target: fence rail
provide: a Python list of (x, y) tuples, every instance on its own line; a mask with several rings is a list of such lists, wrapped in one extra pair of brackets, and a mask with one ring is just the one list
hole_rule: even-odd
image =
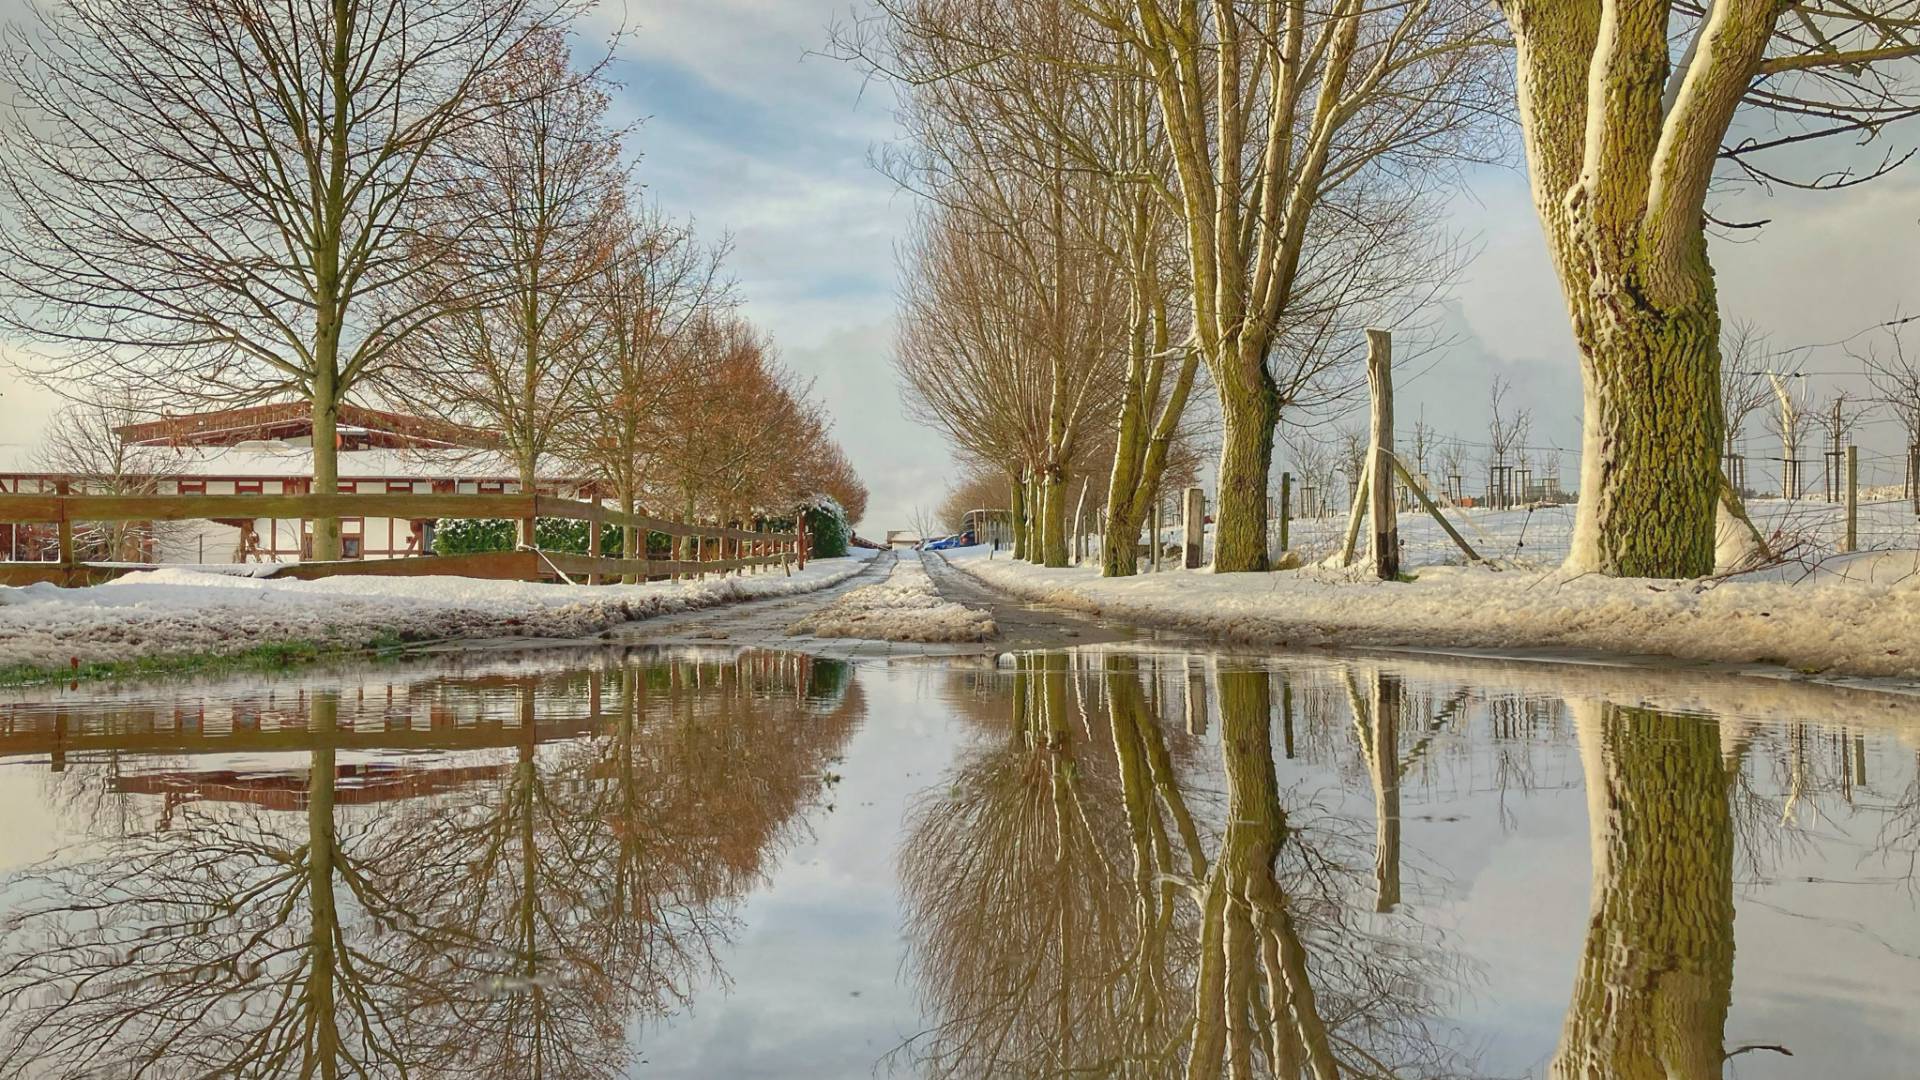
[(317, 518), (462, 519), (503, 519), (521, 522), (523, 535), (532, 536), (531, 521), (544, 517), (588, 522), (590, 547), (597, 548), (602, 525), (612, 525), (689, 541), (693, 558), (623, 558), (533, 549), (453, 555), (421, 554), (374, 560), (305, 561), (281, 564), (265, 576), (309, 579), (340, 575), (407, 576), (446, 575), (525, 580), (580, 575), (591, 585), (608, 578), (694, 577), (773, 568), (804, 568), (809, 549), (804, 528), (791, 532), (758, 531), (711, 523), (677, 521), (628, 513), (596, 503), (536, 494), (366, 494), (124, 495), (0, 495), (0, 523), (58, 525), (58, 562), (0, 562), (0, 584), (89, 584), (162, 564), (81, 561), (75, 558), (74, 524), (105, 522), (308, 520)]

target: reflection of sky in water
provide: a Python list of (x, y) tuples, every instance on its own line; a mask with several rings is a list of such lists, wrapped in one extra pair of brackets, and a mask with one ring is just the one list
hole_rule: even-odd
[[(1908, 837), (1889, 852), (1883, 831), (1895, 813), (1920, 814), (1913, 710), (1875, 695), (1686, 674), (1405, 660), (1352, 662), (1361, 688), (1377, 669), (1403, 678), (1407, 694), (1399, 723), (1402, 902), (1392, 915), (1372, 912), (1375, 792), (1345, 692), (1344, 661), (1319, 655), (1276, 660), (1292, 688), (1294, 759), (1284, 760), (1281, 679), (1271, 678), (1276, 773), (1289, 823), (1347, 868), (1342, 964), (1368, 964), (1384, 942), (1413, 941), (1439, 959), (1426, 971), (1443, 1015), (1422, 1017), (1474, 1076), (1545, 1075), (1561, 1038), (1588, 934), (1591, 867), (1583, 742), (1600, 700), (1696, 713), (1717, 709), (1720, 751), (1744, 762), (1731, 796), (1736, 957), (1725, 1047), (1782, 1043), (1797, 1056), (1742, 1053), (1727, 1071), (1741, 1077), (1902, 1075), (1920, 1046), (1909, 1022), (1920, 1004), (1920, 935)], [(626, 1021), (645, 1076), (835, 1077), (915, 1070), (925, 1061), (891, 1051), (944, 1019), (926, 997), (899, 871), (911, 816), (958, 794), (964, 770), (1007, 745), (1015, 675), (880, 665), (857, 668), (855, 686), (832, 699), (859, 710), (844, 744), (793, 768), (820, 766), (838, 779), (796, 804), (738, 896), (726, 898), (732, 932), (713, 943), (716, 967), (693, 979), (691, 1007)], [(279, 702), (318, 690), (341, 694), (341, 726), (361, 742), (338, 752), (343, 791), (389, 765), (434, 770), (512, 764), (520, 717), (515, 679), (530, 683), (541, 765), (553, 771), (555, 791), (570, 790), (572, 728), (618, 702), (617, 677), (589, 681), (582, 670), (608, 661), (551, 654), (530, 660), (454, 661), (450, 667), (292, 675), (271, 680)], [(1217, 678), (1207, 660), (1161, 657), (1160, 727), (1208, 852), (1218, 852), (1226, 802)], [(54, 777), (45, 754), (0, 759), (0, 872), (8, 874), (82, 839), (73, 807), (87, 776), (102, 777), (106, 740), (68, 754), (67, 775)], [(1065, 746), (1095, 835), (1123, 817), (1097, 653), (1063, 709)], [(119, 772), (223, 777), (241, 788), (305, 776), (309, 755), (264, 742), (214, 753), (119, 756)], [(97, 688), (56, 692), (71, 732), (88, 730), (88, 715), (138, 715), (147, 705), (249, 699), (262, 689), (239, 679), (159, 691)], [(86, 823), (96, 837), (153, 828), (157, 795), (94, 801)], [(0, 703), (0, 744), (52, 715), (19, 692)], [(1332, 980), (1325, 931), (1306, 913), (1302, 938), (1316, 977)], [(1656, 747), (1703, 720), (1670, 714), (1633, 728)], [(410, 811), (397, 801), (338, 808), (343, 828)], [(1205, 735), (1188, 736), (1187, 685), (1206, 688)], [(413, 725), (417, 744), (405, 751), (380, 747), (380, 724)], [(418, 746), (432, 718), (472, 749)], [(485, 782), (412, 800), (488, 801)], [(652, 688), (652, 699), (712, 696), (712, 675), (701, 688)], [(14, 881), (0, 902), (19, 906), (46, 892)], [(275, 828), (293, 828), (305, 815), (266, 813)], [(741, 703), (765, 711), (786, 689)], [(1105, 855), (1126, 876), (1125, 842)], [(1192, 1010), (1191, 975), (1174, 998)]]

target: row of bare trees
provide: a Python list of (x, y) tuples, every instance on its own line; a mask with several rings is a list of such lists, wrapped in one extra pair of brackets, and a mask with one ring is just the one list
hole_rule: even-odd
[[(781, 511), (818, 492), (857, 508), (865, 497), (807, 384), (778, 363), (768, 339), (744, 320), (722, 266), (729, 243), (703, 244), (691, 227), (639, 199), (621, 131), (610, 124), (606, 63), (575, 63), (577, 0), (369, 0), (361, 3), (101, 0), (39, 9), (32, 25), (10, 28), (0, 66), (17, 106), (1, 134), (0, 197), (7, 221), (0, 234), (5, 324), (44, 346), (35, 371), (71, 394), (217, 406), (296, 397), (312, 404), (314, 492), (337, 491), (337, 418), (342, 403), (364, 396), (491, 432), (527, 490), (556, 475), (593, 483), (632, 508), (737, 519)], [(338, 521), (315, 521), (314, 557), (339, 556)]]
[[(901, 354), (910, 392), (962, 447), (1041, 479), (1041, 500), (1090, 424), (1077, 410), (1092, 402), (1115, 437), (1108, 533), (1131, 552), (1130, 493), (1152, 487), (1153, 449), (1177, 432), (1196, 357), (1209, 378), (1220, 423), (1216, 571), (1264, 570), (1273, 439), (1282, 417), (1350, 387), (1358, 376), (1355, 334), (1368, 323), (1399, 325), (1456, 267), (1435, 206), (1460, 165), (1505, 158), (1516, 117), (1541, 222), (1568, 304), (1584, 385), (1583, 479), (1572, 566), (1613, 575), (1692, 576), (1713, 570), (1716, 514), (1732, 508), (1719, 467), (1726, 425), (1718, 391), (1722, 326), (1706, 244), (1714, 179), (1791, 183), (1799, 145), (1838, 133), (1870, 138), (1920, 111), (1916, 0), (1847, 4), (1632, 2), (1349, 0), (1318, 6), (1272, 0), (876, 0), (876, 14), (837, 35), (844, 54), (900, 82), (913, 145), (900, 174), (934, 206), (908, 272), (908, 323)], [(971, 329), (1003, 352), (1032, 352), (1061, 379), (1034, 377), (1022, 421), (1047, 439), (1003, 440), (994, 425), (947, 407), (950, 396), (1001, 413), (946, 374), (958, 352), (980, 351), (950, 329), (988, 307), (1010, 311)], [(954, 245), (980, 245), (996, 291), (961, 296), (940, 270)], [(1877, 162), (1820, 164), (1806, 187), (1848, 187), (1904, 160), (1893, 151)], [(1105, 344), (1096, 363), (1077, 368), (1068, 328), (1098, 328)], [(1077, 258), (1103, 262), (1105, 273), (1067, 274)], [(1062, 297), (1110, 316), (1069, 318)], [(1108, 552), (1108, 573), (1127, 573), (1126, 557)], [(936, 321), (928, 306), (964, 309)]]

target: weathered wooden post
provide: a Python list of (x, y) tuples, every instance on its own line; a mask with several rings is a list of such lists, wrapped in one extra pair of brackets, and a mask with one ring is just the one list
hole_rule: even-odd
[(63, 584), (72, 585), (75, 556), (73, 529), (69, 507), (64, 498), (72, 493), (70, 481), (62, 479), (56, 482), (56, 492), (61, 498), (60, 512), (58, 522), (58, 549), (59, 559), (63, 572)]
[(1291, 473), (1283, 472), (1281, 476), (1279, 499), (1279, 548), (1283, 553), (1290, 550), (1289, 533), (1289, 522), (1291, 511)]
[(1186, 488), (1183, 509), (1183, 564), (1188, 569), (1197, 569), (1203, 564), (1205, 520), (1205, 502), (1204, 491), (1200, 486)]
[(587, 578), (587, 585), (599, 585), (603, 581), (599, 569), (599, 560), (602, 556), (601, 537), (604, 518), (604, 508), (599, 502), (596, 494), (587, 518), (587, 554), (592, 560)]
[(1848, 552), (1858, 551), (1858, 447), (1849, 443), (1845, 448), (1845, 511), (1846, 521), (1844, 550)]
[(1390, 581), (1399, 575), (1399, 548), (1397, 526), (1397, 510), (1394, 494), (1393, 412), (1391, 370), (1391, 335), (1387, 330), (1368, 328), (1367, 333), (1371, 420), (1370, 514), (1374, 565), (1377, 578)]
[(1161, 500), (1157, 492), (1151, 508), (1150, 521), (1150, 562), (1151, 572), (1160, 572), (1162, 559), (1162, 535), (1163, 529)]

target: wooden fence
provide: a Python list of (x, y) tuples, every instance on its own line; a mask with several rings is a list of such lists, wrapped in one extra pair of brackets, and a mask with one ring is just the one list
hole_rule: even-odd
[(156, 568), (156, 564), (78, 561), (75, 557), (74, 524), (105, 522), (311, 520), (316, 518), (505, 519), (518, 522), (521, 536), (533, 536), (533, 519), (544, 517), (588, 522), (591, 548), (596, 549), (603, 524), (694, 540), (692, 558), (622, 558), (535, 549), (452, 555), (420, 555), (374, 560), (305, 561), (278, 565), (264, 576), (309, 579), (341, 575), (427, 576), (444, 575), (499, 579), (584, 578), (588, 584), (623, 579), (682, 578), (805, 566), (809, 545), (805, 532), (763, 532), (695, 522), (679, 522), (626, 513), (598, 504), (538, 494), (368, 494), (228, 495), (0, 495), (0, 523), (58, 525), (58, 562), (0, 562), (0, 585), (51, 582), (66, 585), (94, 584), (131, 571)]

